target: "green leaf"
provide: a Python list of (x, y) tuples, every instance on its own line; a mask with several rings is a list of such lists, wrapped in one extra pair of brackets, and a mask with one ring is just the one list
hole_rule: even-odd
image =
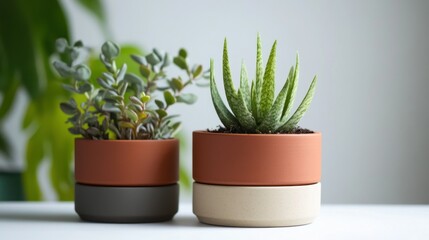
[(179, 67), (179, 68), (184, 70), (188, 70), (188, 65), (185, 58), (181, 57), (182, 56), (178, 56), (173, 59), (174, 64)]
[(197, 100), (197, 96), (195, 94), (191, 93), (184, 93), (180, 95), (177, 98), (177, 102), (180, 102), (188, 104), (194, 104)]
[(138, 55), (132, 54), (129, 56), (136, 62), (141, 65), (146, 65), (146, 61), (144, 57)]
[(100, 23), (106, 25), (106, 15), (103, 8), (102, 1), (98, 0), (77, 0), (77, 1), (81, 6), (85, 8), (97, 18)]
[(141, 99), (142, 102), (145, 103), (149, 102), (151, 98), (149, 95), (144, 95), (146, 96), (142, 96)]
[(137, 94), (143, 91), (143, 80), (136, 75), (132, 73), (127, 73), (124, 78), (124, 80), (130, 84), (133, 87)]
[(156, 55), (157, 54), (151, 53), (146, 56), (145, 57), (147, 62), (153, 66), (161, 62), (161, 59)]
[(163, 57), (161, 53), (158, 49), (154, 48), (153, 47), (153, 52), (158, 58), (158, 59), (162, 61), (163, 59)]
[[(101, 78), (97, 78), (97, 82), (101, 85), (100, 86), (106, 89), (113, 89), (112, 86), (109, 85), (105, 80)], [(71, 91), (68, 89), (67, 89), (67, 90)]]
[(169, 91), (164, 91), (164, 97), (165, 101), (167, 104), (167, 106), (169, 106), (175, 103), (176, 101), (176, 99), (173, 94)]
[[(41, 43), (43, 41), (49, 42), (47, 35), (42, 41), (40, 35), (34, 32), (44, 30), (42, 24), (46, 23), (44, 20), (39, 18), (38, 10), (42, 10), (42, 13), (47, 13), (42, 9), (33, 9), (34, 13), (29, 10), (36, 4), (17, 1), (0, 1), (0, 42), (3, 53), (0, 53), (7, 59), (8, 71), (18, 76), (21, 83), (32, 100), (39, 96), (44, 85), (46, 85), (46, 66), (50, 62), (42, 55), (47, 54)], [(61, 9), (56, 9), (57, 5), (53, 4), (51, 10), (61, 12)], [(51, 42), (51, 48), (55, 47), (54, 46), (55, 37)], [(14, 23), (11, 29), (11, 23)], [(56, 28), (51, 30), (55, 32)], [(5, 71), (3, 68), (1, 71)], [(13, 76), (11, 73), (9, 76)]]
[(4, 154), (4, 155), (6, 158), (6, 160), (10, 160), (11, 156), (11, 148), (10, 144), (1, 129), (0, 130), (0, 153)]
[(227, 40), (225, 37), (224, 41), (223, 58), (223, 75), (224, 87), (227, 100), (230, 107), (233, 108), (234, 99), (236, 98), (236, 93), (233, 82), (230, 68), (229, 61), (227, 44)]
[(117, 75), (116, 80), (119, 82), (123, 80), (125, 75), (127, 71), (127, 64), (124, 63), (121, 68), (118, 74)]
[(26, 129), (27, 129), (38, 115), (37, 114), (37, 110), (35, 104), (36, 103), (29, 103), (26, 108), (24, 116), (21, 123), (21, 128), (25, 130)]
[(159, 107), (157, 108), (163, 109), (165, 106), (163, 102), (161, 100), (155, 99), (155, 104)]
[(251, 93), (249, 87), (247, 71), (244, 62), (242, 62), (240, 78), (240, 90), (242, 93), (248, 109), (251, 109)]
[(171, 63), (171, 59), (168, 53), (165, 53), (162, 66), (161, 65), (161, 69), (162, 69), (170, 65)]
[(121, 135), (118, 129), (114, 124), (110, 124), (109, 127), (109, 129), (117, 136), (115, 137), (119, 139)]
[(297, 53), (295, 68), (292, 67), (289, 73), (287, 81), (291, 83), (289, 85), (288, 93), (284, 107), (281, 120), (283, 124), (286, 122), (292, 108), (297, 90), (299, 73), (299, 57)]
[(23, 179), (26, 197), (27, 200), (42, 200), (42, 193), (38, 181), (38, 174), (39, 167), (45, 155), (45, 150), (43, 133), (39, 128), (28, 140), (26, 148), (26, 166), (25, 170), (23, 174)]
[(173, 78), (171, 81), (171, 86), (172, 84), (173, 88), (179, 91), (181, 91), (183, 89), (184, 85), (181, 79), (179, 78)]
[(78, 127), (71, 127), (69, 128), (68, 129), (68, 130), (71, 134), (76, 135), (80, 135), (81, 133), (81, 129)]
[(118, 45), (115, 43), (111, 41), (106, 41), (102, 46), (101, 51), (102, 49), (102, 53), (107, 59), (112, 60), (116, 58), (120, 53), (120, 49)]
[(195, 69), (192, 74), (195, 79), (199, 77), (202, 73), (203, 69), (202, 65), (198, 65)]
[(258, 32), (257, 39), (257, 50), (256, 71), (256, 81), (254, 85), (254, 94), (252, 94), (252, 102), (255, 104), (252, 104), (252, 112), (256, 119), (258, 123), (260, 122), (259, 111), (259, 106), (261, 95), (262, 86), (264, 73), (263, 67), (262, 46), (261, 39), (259, 34)]
[(197, 82), (196, 85), (196, 86), (201, 87), (209, 87), (210, 85), (210, 83), (205, 83), (207, 82), (201, 83)]
[(145, 65), (141, 65), (140, 67), (140, 71), (141, 75), (147, 79), (149, 79), (149, 77), (151, 73), (151, 69)]
[(213, 59), (211, 59), (210, 64), (210, 84), (211, 96), (214, 107), (218, 116), (225, 128), (230, 129), (239, 126), (238, 122), (235, 117), (228, 109), (223, 102), (220, 96), (216, 85), (214, 73), (214, 66)]
[(138, 118), (137, 112), (136, 114), (133, 110), (127, 109), (126, 108), (125, 112), (128, 118), (134, 122), (135, 122), (139, 119)]
[(80, 40), (76, 41), (73, 45), (75, 47), (76, 47), (80, 48), (84, 46), (83, 42)]
[(277, 128), (280, 124), (280, 120), (282, 115), (282, 111), (284, 106), (286, 97), (287, 97), (288, 87), (288, 82), (286, 82), (283, 87), (276, 99), (273, 105), (265, 118), (262, 122), (258, 127), (258, 131), (264, 133), (272, 133), (276, 132)]
[(128, 82), (124, 81), (120, 83), (118, 88), (119, 94), (122, 98), (124, 97), (126, 92), (128, 88)]
[(108, 85), (112, 85), (116, 82), (114, 77), (111, 73), (105, 72), (102, 73), (102, 74), (105, 80)]
[(259, 120), (263, 120), (268, 114), (273, 104), (275, 92), (275, 80), (276, 58), (276, 51), (277, 41), (275, 41), (272, 47), (270, 55), (267, 63), (263, 80), (262, 88), (261, 93), (261, 98), (259, 106)]
[(0, 105), (0, 120), (4, 118), (7, 114), (11, 108), (14, 103), (15, 97), (19, 87), (19, 82), (15, 79), (11, 79), (12, 83), (11, 83), (3, 94), (2, 99), (2, 101)]
[(243, 93), (239, 89), (236, 95), (231, 75), (228, 56), (227, 43), (226, 38), (224, 42), (223, 65), (223, 71), (224, 85), (225, 91), (229, 105), (236, 118), (242, 127), (249, 131), (254, 131), (256, 126), (256, 122), (252, 114), (247, 107), (245, 102)]
[(102, 107), (102, 110), (106, 112), (115, 113), (120, 113), (121, 111), (117, 106), (109, 102), (105, 103)]
[(169, 114), (163, 109), (158, 109), (156, 110), (155, 110), (159, 117), (161, 119), (167, 116)]
[(306, 94), (306, 95), (297, 109), (290, 119), (284, 125), (279, 128), (280, 131), (289, 131), (296, 127), (296, 126), (307, 110), (310, 105), (314, 95), (316, 84), (317, 86), (317, 76), (315, 76)]
[(93, 89), (93, 85), (89, 83), (84, 83), (83, 85), (79, 86), (79, 88), (78, 92), (80, 93), (91, 92)]
[(132, 102), (141, 106), (143, 105), (143, 102), (138, 98), (134, 96), (130, 96), (130, 98), (131, 102)]
[(60, 107), (61, 109), (65, 114), (72, 115), (76, 114), (77, 110), (76, 106), (74, 106), (68, 102), (62, 102), (64, 103), (60, 103)]
[(119, 121), (118, 124), (121, 129), (132, 128), (134, 128), (134, 125), (132, 123), (124, 121)]
[(54, 60), (53, 65), (55, 69), (61, 77), (66, 78), (70, 77), (73, 73), (73, 70), (63, 62), (59, 61), (55, 61)]
[(187, 53), (186, 49), (182, 48), (181, 48), (178, 53), (178, 55), (184, 59), (186, 59), (188, 54)]
[(64, 38), (60, 38), (55, 41), (55, 43), (56, 51), (60, 53), (64, 53), (64, 52), (68, 46), (68, 43), (66, 39)]
[(86, 81), (90, 78), (91, 74), (91, 70), (85, 65), (81, 64), (76, 67), (74, 74), (74, 78), (78, 81)]
[(100, 134), (100, 130), (98, 128), (94, 127), (89, 127), (86, 131), (87, 133), (93, 136), (101, 135)]
[(74, 86), (67, 84), (61, 84), (61, 85), (63, 88), (64, 89), (72, 93), (79, 93), (79, 90), (74, 87)]

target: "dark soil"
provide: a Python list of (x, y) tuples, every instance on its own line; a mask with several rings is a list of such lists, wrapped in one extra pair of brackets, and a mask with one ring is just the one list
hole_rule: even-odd
[(304, 128), (299, 127), (299, 126), (290, 131), (286, 132), (265, 133), (262, 133), (257, 131), (253, 132), (242, 131), (239, 129), (232, 128), (230, 129), (225, 128), (221, 126), (219, 126), (215, 129), (207, 129), (208, 132), (215, 133), (226, 133), (245, 134), (310, 134), (314, 133), (314, 131)]

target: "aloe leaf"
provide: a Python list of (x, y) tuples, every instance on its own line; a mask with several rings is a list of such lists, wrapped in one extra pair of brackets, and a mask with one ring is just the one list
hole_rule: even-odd
[(247, 130), (253, 130), (256, 126), (256, 122), (252, 114), (247, 107), (245, 102), (243, 93), (238, 89), (238, 95), (235, 91), (232, 79), (231, 74), (229, 63), (227, 46), (227, 42), (226, 38), (224, 42), (223, 63), (223, 69), (224, 85), (225, 91), (229, 105), (236, 118), (242, 127), (243, 127)]
[(239, 125), (235, 117), (227, 108), (223, 102), (220, 96), (216, 85), (214, 73), (213, 59), (210, 62), (210, 87), (212, 100), (216, 111), (222, 123), (225, 127), (229, 129), (235, 126)]
[(284, 106), (286, 97), (287, 97), (288, 87), (288, 81), (287, 81), (278, 95), (275, 101), (268, 114), (262, 122), (258, 127), (258, 131), (262, 132), (263, 133), (272, 133), (276, 131), (279, 124), (280, 119), (282, 115), (282, 111)]
[(248, 109), (251, 109), (251, 94), (249, 86), (248, 77), (247, 71), (244, 62), (242, 62), (240, 78), (240, 90), (243, 95), (244, 99), (245, 102)]
[(230, 69), (228, 53), (227, 42), (226, 37), (224, 41), (223, 58), (223, 75), (224, 87), (227, 100), (231, 108), (234, 103), (234, 98), (236, 98), (236, 93), (233, 82)]
[(231, 107), (232, 110), (240, 124), (245, 130), (253, 132), (255, 130), (256, 126), (256, 121), (249, 109), (247, 108), (246, 103), (244, 99), (244, 96), (240, 89), (238, 91), (237, 98), (233, 99), (234, 103)]
[(290, 119), (284, 125), (279, 128), (280, 131), (289, 131), (293, 129), (303, 116), (304, 114), (307, 110), (310, 105), (314, 95), (316, 84), (317, 86), (317, 76), (315, 76), (306, 94), (306, 95), (297, 109)]
[(252, 102), (256, 103), (257, 104), (252, 104), (252, 112), (258, 122), (259, 118), (259, 107), (258, 105), (260, 101), (260, 98), (262, 86), (264, 72), (263, 67), (262, 46), (262, 45), (259, 33), (258, 32), (257, 41), (257, 50), (256, 71), (256, 80), (254, 88), (255, 90), (254, 94), (252, 94)]
[(286, 122), (292, 108), (294, 101), (297, 89), (298, 84), (299, 72), (299, 57), (297, 53), (295, 68), (292, 67), (289, 73), (287, 81), (290, 82), (287, 96), (282, 115), (281, 122), (284, 124)]
[(259, 105), (259, 110), (258, 119), (261, 120), (265, 118), (269, 112), (273, 104), (275, 91), (275, 79), (276, 57), (276, 51), (277, 41), (275, 41), (272, 47), (270, 55), (267, 63), (263, 80), (262, 88), (261, 93), (261, 97)]

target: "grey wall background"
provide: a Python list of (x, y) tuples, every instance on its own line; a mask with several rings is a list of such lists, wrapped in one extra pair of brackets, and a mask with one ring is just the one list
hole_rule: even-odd
[[(239, 67), (242, 59), (247, 63), (249, 74), (254, 75), (256, 32), (261, 32), (266, 60), (273, 40), (278, 39), (277, 86), (285, 80), (289, 67), (293, 64), (296, 51), (300, 53), (301, 64), (300, 87), (297, 98), (302, 98), (314, 74), (319, 75), (319, 83), (315, 98), (309, 111), (300, 125), (323, 132), (323, 203), (429, 203), (429, 104), (428, 92), (429, 88), (429, 1), (243, 1), (214, 0), (210, 1), (141, 1), (135, 0), (119, 1), (109, 0), (105, 2), (115, 41), (136, 43), (147, 49), (158, 47), (170, 52), (175, 52), (181, 47), (186, 47), (193, 61), (203, 63), (208, 66), (210, 57), (215, 59), (216, 75), (221, 76), (220, 67), (223, 37), (227, 37), (229, 41), (231, 65), (238, 84)], [(190, 147), (192, 130), (212, 128), (220, 124), (212, 106), (208, 89), (197, 89), (200, 101), (193, 107), (179, 107), (174, 110), (182, 115), (186, 136)], [(74, 37), (94, 46), (99, 45), (104, 41), (92, 18), (70, 0), (63, 3), (70, 9)], [(186, 166), (191, 167), (191, 155), (187, 152)]]

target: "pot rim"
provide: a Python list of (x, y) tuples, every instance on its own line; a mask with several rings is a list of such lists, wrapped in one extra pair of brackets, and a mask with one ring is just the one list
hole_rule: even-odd
[(103, 140), (105, 139), (99, 140), (80, 138), (75, 138), (75, 141), (86, 142), (109, 142), (116, 143), (114, 142), (121, 143), (129, 142), (132, 143), (142, 143), (147, 142), (151, 143), (158, 142), (176, 142), (180, 141), (176, 138), (162, 139), (138, 139), (130, 140), (122, 139), (116, 140), (118, 139), (112, 140)]
[(221, 136), (219, 135), (228, 136), (232, 136), (247, 137), (245, 136), (252, 137), (301, 137), (318, 135), (322, 135), (322, 133), (318, 131), (314, 131), (313, 133), (293, 134), (257, 134), (237, 133), (222, 133), (210, 132), (206, 130), (194, 130), (193, 133), (209, 135), (216, 135)]

